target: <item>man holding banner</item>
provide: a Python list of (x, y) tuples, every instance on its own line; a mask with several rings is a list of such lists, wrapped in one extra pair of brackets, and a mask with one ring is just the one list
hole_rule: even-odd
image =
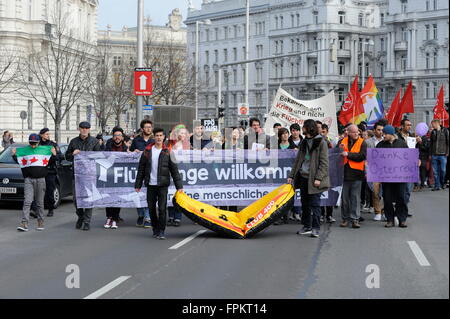
[[(395, 227), (394, 217), (397, 217), (399, 221), (399, 227), (405, 228), (407, 227), (406, 222), (408, 215), (407, 183), (397, 182), (382, 182), (382, 186), (383, 194), (385, 215), (387, 219), (386, 228)], [(386, 125), (383, 129), (384, 136), (384, 140), (377, 144), (376, 148), (408, 148), (407, 143), (403, 140), (396, 137), (394, 127), (390, 125)], [(395, 204), (395, 211), (394, 208), (394, 202)], [(382, 159), (385, 161), (388, 159)]]

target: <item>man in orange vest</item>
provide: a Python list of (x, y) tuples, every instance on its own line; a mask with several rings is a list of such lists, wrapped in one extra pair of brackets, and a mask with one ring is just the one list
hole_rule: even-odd
[(341, 227), (348, 227), (350, 220), (352, 223), (352, 228), (360, 228), (359, 220), (360, 216), (361, 188), (365, 175), (365, 163), (367, 152), (367, 145), (363, 138), (359, 137), (359, 131), (357, 126), (352, 124), (347, 129), (348, 136), (342, 139), (338, 144), (342, 151), (342, 155), (344, 158), (344, 181), (342, 193), (341, 216), (342, 218)]

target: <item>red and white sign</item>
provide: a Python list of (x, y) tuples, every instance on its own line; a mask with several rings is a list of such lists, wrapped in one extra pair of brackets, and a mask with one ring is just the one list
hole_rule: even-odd
[(248, 116), (249, 114), (249, 105), (245, 103), (239, 103), (238, 106), (238, 112), (239, 116)]
[(148, 96), (152, 95), (152, 69), (150, 68), (135, 68), (134, 79), (134, 94), (137, 96)]

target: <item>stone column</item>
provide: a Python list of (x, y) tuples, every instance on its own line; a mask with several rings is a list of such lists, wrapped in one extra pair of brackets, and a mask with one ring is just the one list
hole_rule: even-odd
[(390, 49), (391, 49), (391, 38), (390, 33), (387, 34), (386, 49), (386, 54), (387, 52), (386, 59), (387, 63), (386, 67), (388, 71), (391, 69), (391, 55), (392, 53)]
[(407, 69), (410, 69), (412, 64), (412, 38), (411, 36), (412, 30), (408, 30), (407, 35)]

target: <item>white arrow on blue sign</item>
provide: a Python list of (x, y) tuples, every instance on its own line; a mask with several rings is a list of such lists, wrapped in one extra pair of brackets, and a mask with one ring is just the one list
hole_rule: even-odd
[(152, 111), (153, 109), (153, 105), (143, 105), (143, 110), (145, 110)]

